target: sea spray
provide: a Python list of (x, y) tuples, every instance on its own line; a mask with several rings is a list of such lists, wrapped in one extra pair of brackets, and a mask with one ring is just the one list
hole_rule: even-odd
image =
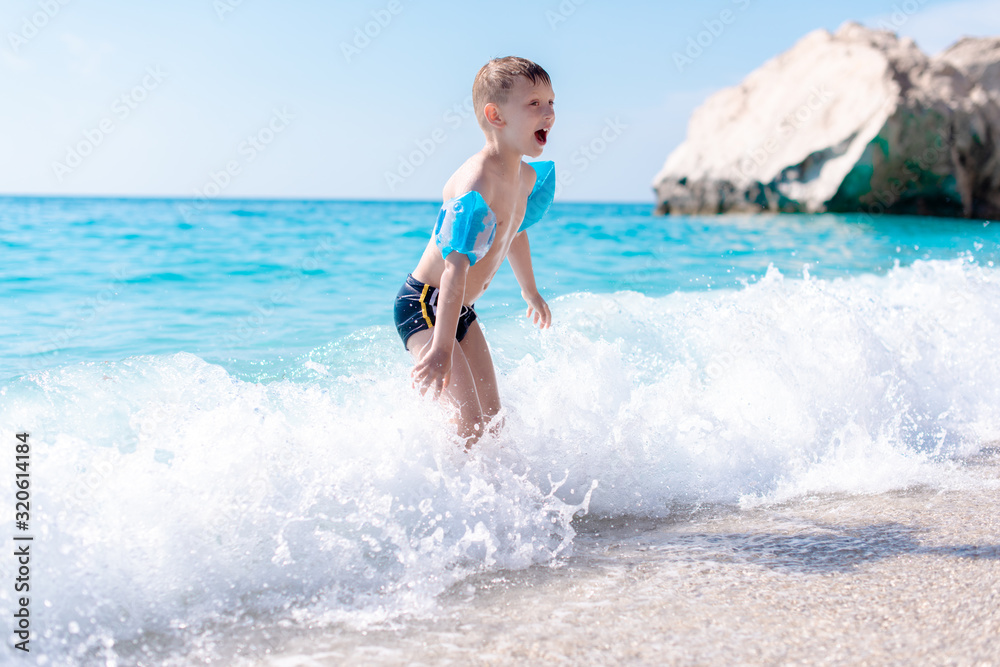
[(965, 259), (916, 263), (886, 274), (828, 281), (809, 277), (789, 280), (772, 267), (762, 279), (739, 290), (676, 294), (655, 298), (625, 291), (611, 295), (569, 295), (554, 304), (556, 325), (551, 333), (529, 334), (513, 328), (497, 338), (505, 356), (505, 394), (514, 412), (524, 416), (521, 445), (534, 462), (569, 462), (579, 484), (590, 478), (601, 480), (590, 510), (602, 515), (663, 514), (675, 503), (758, 501), (818, 492), (879, 491), (918, 483), (943, 484), (946, 462), (972, 453), (1000, 435), (1000, 362), (992, 349), (1000, 314), (992, 305), (1000, 295), (1000, 273)]
[(4, 423), (27, 423), (35, 427), (36, 522), (49, 555), (37, 568), (40, 627), (46, 627), (48, 648), (94, 655), (110, 642), (137, 641), (145, 634), (191, 636), (211, 621), (282, 614), (324, 622), (369, 623), (432, 610), (436, 595), (473, 572), (551, 563), (571, 553), (573, 514), (586, 511), (588, 496), (571, 506), (556, 498), (557, 485), (535, 483), (511, 446), (487, 438), (471, 457), (458, 447), (436, 405), (416, 395), (396, 373), (359, 386), (342, 377), (330, 387), (284, 381), (265, 384), (241, 381), (190, 354), (70, 366), (20, 378), (4, 386)]
[[(541, 332), (515, 317), (484, 321), (499, 373), (505, 428), (497, 438), (485, 438), (470, 457), (458, 445), (439, 406), (408, 386), (409, 361), (389, 327), (366, 328), (253, 378), (185, 353), (73, 364), (16, 377), (0, 387), (0, 423), (33, 433), (34, 521), (48, 556), (37, 563), (38, 628), (45, 628), (46, 653), (55, 664), (106, 654), (127, 642), (159, 641), (182, 647), (211, 634), (210, 628), (259, 619), (297, 623), (379, 624), (404, 615), (434, 614), (440, 594), (470, 575), (556, 563), (572, 554), (574, 515), (584, 511), (607, 517), (666, 517), (679, 506), (770, 503), (808, 494), (878, 492), (920, 484), (939, 488), (972, 483), (962, 472), (962, 459), (1000, 436), (1000, 359), (992, 352), (1000, 324), (1000, 271), (963, 259), (929, 261), (847, 279), (790, 278), (774, 270), (741, 288), (650, 297), (633, 292), (571, 294), (552, 300), (555, 327)], [(11, 479), (0, 480), (9, 496)]]

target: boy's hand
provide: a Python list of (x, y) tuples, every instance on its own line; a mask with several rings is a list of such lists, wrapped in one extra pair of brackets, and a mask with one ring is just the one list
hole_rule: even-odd
[(429, 387), (433, 392), (433, 397), (436, 401), (442, 392), (449, 384), (452, 364), (452, 351), (429, 345), (427, 350), (414, 367), (411, 374), (415, 386), (419, 386), (420, 394), (425, 395)]
[(537, 291), (531, 294), (522, 291), (522, 296), (528, 304), (526, 317), (532, 318), (534, 324), (538, 324), (541, 330), (551, 325), (551, 315), (549, 307), (545, 301)]

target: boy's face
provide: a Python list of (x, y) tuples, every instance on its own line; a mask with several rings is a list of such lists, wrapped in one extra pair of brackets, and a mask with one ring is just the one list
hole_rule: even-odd
[(554, 94), (550, 85), (540, 82), (534, 84), (526, 77), (519, 76), (506, 102), (500, 106), (500, 117), (506, 121), (503, 131), (506, 140), (523, 155), (537, 157), (541, 155), (548, 138), (548, 134), (554, 123), (555, 118), (554, 105)]

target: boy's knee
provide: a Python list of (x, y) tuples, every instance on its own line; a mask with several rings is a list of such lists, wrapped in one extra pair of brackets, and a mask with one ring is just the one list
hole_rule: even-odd
[(476, 420), (464, 429), (460, 429), (460, 436), (465, 442), (465, 448), (467, 451), (480, 440), (484, 432), (484, 424), (482, 420)]
[(488, 429), (489, 433), (494, 436), (499, 435), (503, 431), (505, 424), (505, 418), (501, 416), (501, 417), (491, 420), (489, 424)]

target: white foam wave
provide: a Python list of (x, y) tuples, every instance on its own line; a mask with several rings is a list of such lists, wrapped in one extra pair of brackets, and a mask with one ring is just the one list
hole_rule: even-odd
[(3, 424), (19, 424), (31, 433), (35, 510), (31, 519), (50, 558), (39, 559), (35, 572), (38, 627), (46, 628), (45, 646), (97, 656), (108, 644), (150, 633), (182, 631), (221, 617), (236, 620), (277, 611), (307, 615), (312, 620), (363, 622), (425, 611), (441, 591), (470, 573), (487, 568), (518, 568), (551, 561), (569, 549), (574, 532), (569, 523), (577, 507), (570, 507), (530, 480), (523, 463), (488, 441), (474, 458), (465, 455), (433, 414), (436, 408), (413, 394), (397, 373), (339, 378), (337, 390), (285, 381), (263, 384), (243, 382), (190, 354), (131, 359), (116, 363), (84, 364), (26, 377), (4, 388)]
[[(652, 298), (635, 293), (569, 295), (552, 302), (557, 326), (540, 333), (514, 317), (486, 322), (498, 368), (507, 424), (505, 432), (467, 457), (450, 436), (436, 405), (415, 395), (406, 379), (409, 361), (389, 327), (365, 331), (318, 351), (285, 370), (289, 379), (260, 383), (245, 381), (188, 353), (75, 365), (14, 379), (0, 390), (0, 425), (32, 433), (33, 524), (50, 557), (38, 562), (36, 600), (54, 662), (100, 655), (125, 640), (188, 635), (218, 619), (282, 618), (315, 622), (369, 622), (433, 610), (436, 595), (472, 572), (555, 562), (572, 549), (572, 514), (587, 509), (602, 515), (665, 515), (679, 504), (773, 502), (808, 493), (883, 491), (910, 485), (963, 483), (959, 460), (1000, 435), (1000, 360), (992, 351), (1000, 325), (1000, 271), (957, 260), (918, 262), (911, 267), (843, 280), (787, 279), (775, 270), (743, 289)], [(0, 480), (12, 497), (11, 479)]]
[(555, 308), (562, 323), (550, 333), (533, 334), (525, 345), (512, 330), (503, 332), (508, 402), (524, 422), (518, 445), (535, 465), (554, 460), (574, 471), (571, 482), (601, 481), (590, 510), (602, 514), (662, 514), (678, 502), (770, 502), (804, 494), (826, 492), (877, 492), (922, 483), (939, 485), (956, 481), (953, 462), (1000, 436), (1000, 360), (992, 350), (1000, 324), (1000, 272), (965, 260), (920, 262), (888, 273), (827, 281), (810, 278), (788, 280), (772, 267), (760, 281), (736, 291), (681, 293), (654, 299), (635, 293), (566, 296)]

